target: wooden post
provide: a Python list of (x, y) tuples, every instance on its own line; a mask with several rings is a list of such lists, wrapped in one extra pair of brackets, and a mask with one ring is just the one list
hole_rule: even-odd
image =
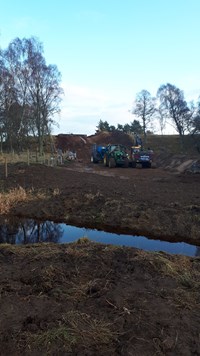
[(7, 178), (8, 177), (8, 173), (7, 162), (7, 157), (5, 157), (5, 177)]
[(29, 150), (27, 150), (27, 161), (28, 167), (30, 164), (30, 157)]

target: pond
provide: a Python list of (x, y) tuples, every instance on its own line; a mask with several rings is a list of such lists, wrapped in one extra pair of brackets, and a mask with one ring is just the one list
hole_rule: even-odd
[(82, 228), (69, 225), (62, 223), (57, 223), (50, 221), (39, 222), (31, 219), (27, 220), (17, 219), (6, 220), (4, 224), (0, 225), (0, 243), (19, 244), (24, 244), (40, 242), (68, 243), (73, 242), (82, 237), (87, 237), (91, 240), (100, 243), (117, 245), (133, 247), (149, 251), (161, 251), (174, 254), (180, 254), (190, 256), (200, 256), (200, 247), (182, 242), (170, 242), (150, 239), (146, 237), (112, 233), (93, 229)]

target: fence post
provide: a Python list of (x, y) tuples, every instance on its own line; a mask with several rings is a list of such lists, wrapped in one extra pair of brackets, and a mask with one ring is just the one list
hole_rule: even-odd
[(30, 157), (29, 150), (27, 150), (27, 161), (28, 167), (30, 164)]
[(5, 157), (5, 177), (7, 178), (8, 177), (8, 173), (7, 162), (7, 157)]

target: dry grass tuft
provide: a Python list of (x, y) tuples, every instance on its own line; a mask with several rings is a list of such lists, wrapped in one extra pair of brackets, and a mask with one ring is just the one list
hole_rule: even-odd
[(34, 333), (26, 332), (22, 333), (20, 339), (19, 344), (23, 343), (27, 346), (26, 340), (28, 340), (28, 348), (30, 352), (34, 348), (41, 352), (45, 350), (45, 354), (48, 355), (52, 354), (52, 350), (56, 347), (56, 354), (73, 353), (73, 349), (77, 347), (81, 350), (85, 351), (92, 347), (98, 349), (105, 346), (110, 348), (112, 341), (115, 341), (117, 334), (112, 331), (111, 328), (112, 324), (99, 319), (98, 320), (87, 314), (76, 311), (71, 311), (62, 316), (62, 320), (57, 321), (57, 325), (46, 330), (40, 330)]
[(63, 316), (63, 320), (66, 325), (68, 325), (72, 333), (75, 337), (78, 342), (84, 345), (103, 345), (101, 344), (107, 345), (114, 339), (116, 339), (117, 333), (112, 331), (112, 324), (100, 319), (96, 319), (89, 315), (85, 313), (81, 313), (77, 311), (71, 311)]
[(85, 236), (84, 236), (80, 238), (75, 242), (78, 244), (87, 244), (91, 242), (89, 238)]
[(75, 339), (71, 333), (67, 328), (65, 325), (59, 325), (50, 329), (33, 334), (28, 332), (22, 333), (21, 337), (24, 343), (26, 339), (29, 340), (29, 352), (30, 352), (32, 348), (36, 348), (40, 350), (45, 350), (45, 355), (51, 355), (52, 346), (56, 346), (57, 350), (57, 352), (63, 350), (61, 351), (70, 352), (71, 354), (73, 345), (77, 343)]
[(190, 271), (192, 268), (192, 264), (190, 260), (189, 260), (187, 256), (181, 256), (178, 258), (170, 258), (166, 255), (162, 253), (156, 253), (151, 256), (150, 257), (149, 261), (151, 265), (153, 265), (156, 270), (160, 271), (165, 275), (173, 277), (178, 277), (182, 275), (183, 275), (184, 271)]
[(18, 187), (18, 188), (11, 189), (9, 192), (5, 193), (0, 193), (0, 214), (8, 213), (11, 207), (12, 207), (18, 203), (19, 202), (23, 201), (28, 200), (28, 195), (26, 191), (22, 187)]
[(73, 246), (68, 246), (65, 252), (65, 253), (70, 256), (76, 258), (88, 257), (89, 256), (89, 252), (87, 250), (79, 249)]
[[(0, 193), (0, 214), (4, 214), (9, 213), (10, 209), (16, 206), (18, 203), (23, 202), (29, 202), (36, 199), (43, 200), (48, 198), (47, 193), (41, 190), (36, 192), (33, 188), (27, 191), (23, 188), (20, 186), (11, 190), (7, 192)], [(60, 194), (58, 193), (60, 192), (56, 193), (56, 194)]]

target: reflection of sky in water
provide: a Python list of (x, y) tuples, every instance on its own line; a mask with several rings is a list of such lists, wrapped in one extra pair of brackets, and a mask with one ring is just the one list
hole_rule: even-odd
[(61, 238), (60, 243), (68, 242), (72, 242), (83, 236), (88, 238), (94, 241), (109, 244), (127, 246), (134, 247), (145, 250), (152, 251), (163, 251), (168, 253), (188, 255), (189, 256), (193, 256), (197, 255), (197, 251), (198, 247), (196, 246), (181, 242), (179, 243), (173, 243), (165, 241), (156, 240), (148, 239), (142, 236), (121, 235), (100, 231), (74, 227), (63, 224), (61, 224), (63, 229), (63, 234)]
[(186, 255), (191, 256), (200, 256), (200, 247), (182, 242), (176, 243), (151, 239), (141, 236), (135, 236), (111, 233), (108, 232), (83, 228), (67, 225), (63, 223), (59, 224), (51, 221), (37, 222), (33, 220), (19, 220), (20, 221), (15, 221), (15, 224), (10, 223), (8, 224), (0, 225), (0, 243), (22, 244), (40, 242), (69, 243), (77, 240), (82, 237), (87, 237), (91, 240), (101, 243), (133, 247), (149, 251), (163, 251), (169, 253)]

